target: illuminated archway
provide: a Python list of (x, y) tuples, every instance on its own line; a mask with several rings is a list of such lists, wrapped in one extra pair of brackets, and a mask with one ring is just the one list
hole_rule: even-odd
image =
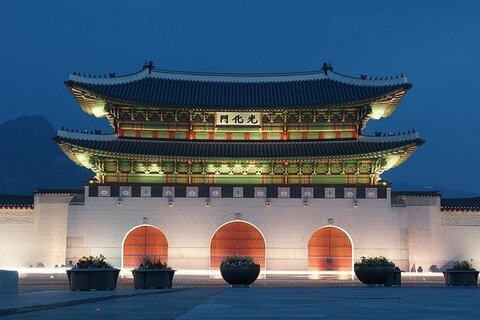
[(224, 258), (231, 255), (244, 256), (252, 256), (255, 262), (259, 264), (264, 269), (266, 264), (265, 251), (265, 241), (263, 236), (258, 229), (249, 223), (236, 221), (225, 224), (217, 230), (212, 238), (210, 246), (210, 264), (212, 269), (217, 269)]
[(308, 244), (308, 269), (311, 271), (352, 271), (352, 243), (348, 234), (339, 228), (330, 226), (321, 228), (315, 231), (311, 237)]
[(145, 256), (160, 258), (163, 262), (167, 262), (168, 254), (168, 243), (166, 237), (158, 228), (152, 226), (144, 225), (135, 228), (128, 233), (123, 242), (123, 268), (133, 269), (139, 266)]

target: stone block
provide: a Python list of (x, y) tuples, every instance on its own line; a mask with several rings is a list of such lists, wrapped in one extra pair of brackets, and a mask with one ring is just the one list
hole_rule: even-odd
[(14, 271), (0, 270), (0, 294), (8, 294), (17, 293), (18, 291), (18, 272)]

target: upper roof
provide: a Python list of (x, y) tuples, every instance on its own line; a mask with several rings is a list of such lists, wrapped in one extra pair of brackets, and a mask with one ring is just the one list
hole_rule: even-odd
[(145, 157), (151, 158), (166, 157), (195, 158), (226, 159), (269, 159), (273, 160), (295, 158), (342, 158), (373, 157), (390, 152), (402, 154), (405, 148), (409, 149), (409, 153), (424, 142), (417, 133), (393, 137), (361, 137), (357, 140), (323, 141), (308, 140), (304, 141), (208, 141), (186, 140), (162, 140), (120, 139), (113, 135), (101, 135), (87, 134), (58, 131), (58, 135), (53, 139), (78, 163), (82, 162), (73, 155), (82, 150), (92, 154), (103, 155), (109, 154), (118, 157), (134, 158)]
[(441, 201), (441, 210), (444, 211), (480, 211), (480, 197), (475, 197), (473, 198), (442, 198)]
[(155, 69), (151, 66), (128, 76), (92, 77), (82, 76), (76, 73), (70, 75), (69, 80), (65, 82), (81, 105), (85, 112), (99, 116), (105, 115), (104, 106), (107, 102), (165, 108), (219, 110), (227, 111), (232, 110), (266, 110), (286, 108), (290, 109), (332, 107), (351, 105), (380, 103), (385, 105), (380, 112), (376, 111), (376, 118), (388, 116), (399, 102), (411, 85), (403, 75), (383, 80), (347, 77), (336, 73), (331, 68), (320, 71), (270, 74), (232, 74), (181, 72)]
[(33, 208), (34, 202), (34, 196), (32, 195), (16, 195), (4, 194), (0, 194), (0, 207), (7, 208)]

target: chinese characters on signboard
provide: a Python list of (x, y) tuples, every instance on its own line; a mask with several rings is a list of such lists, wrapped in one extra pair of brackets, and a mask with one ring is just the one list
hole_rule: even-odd
[(215, 115), (215, 119), (216, 126), (261, 126), (261, 113), (241, 112), (216, 112)]

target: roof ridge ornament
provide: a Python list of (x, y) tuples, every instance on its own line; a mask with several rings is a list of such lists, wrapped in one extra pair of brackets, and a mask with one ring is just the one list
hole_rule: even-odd
[(332, 63), (328, 63), (324, 62), (321, 68), (321, 71), (323, 71), (325, 76), (329, 75), (328, 74), (328, 71), (332, 71), (333, 73), (333, 68), (331, 64)]
[(151, 61), (147, 62), (149, 63), (145, 62), (142, 68), (142, 70), (148, 69), (148, 73), (151, 74), (155, 67), (154, 68), (154, 64), (153, 61)]

